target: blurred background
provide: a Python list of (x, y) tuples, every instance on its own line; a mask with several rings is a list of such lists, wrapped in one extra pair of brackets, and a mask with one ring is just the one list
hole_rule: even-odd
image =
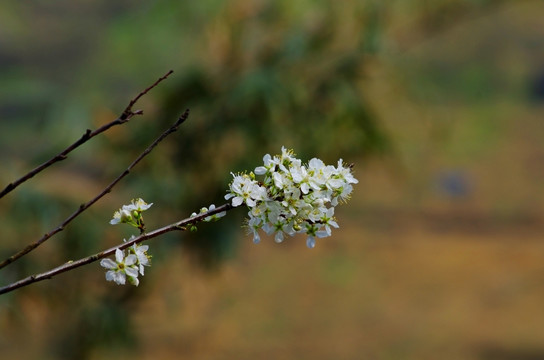
[(476, 359), (544, 359), (544, 150), (541, 145), (544, 134), (544, 2), (504, 0), (306, 1), (267, 0), (137, 1), (4, 1), (0, 7), (0, 188), (8, 184), (78, 139), (87, 128), (94, 129), (116, 118), (134, 96), (172, 68), (174, 73), (135, 105), (145, 113), (99, 136), (0, 200), (1, 260), (48, 232), (112, 181), (155, 138), (187, 108), (192, 111), (187, 122), (159, 146), (108, 195), (34, 252), (0, 271), (0, 286), (115, 245), (132, 234), (131, 229), (107, 225), (114, 211), (137, 196), (155, 204), (145, 215), (148, 229), (170, 224), (211, 203), (222, 204), (230, 174), (260, 166), (264, 153), (278, 154), (282, 145), (293, 149), (302, 160), (316, 156), (333, 165), (340, 158), (355, 165), (356, 184), (351, 202), (336, 209), (340, 228), (310, 251), (301, 237), (276, 244), (268, 237), (256, 246), (241, 227), (246, 211), (233, 209), (221, 222), (199, 226), (198, 232), (170, 234), (149, 242), (153, 263), (137, 288), (107, 283), (97, 263), (0, 296), (0, 352), (4, 358), (31, 359)]

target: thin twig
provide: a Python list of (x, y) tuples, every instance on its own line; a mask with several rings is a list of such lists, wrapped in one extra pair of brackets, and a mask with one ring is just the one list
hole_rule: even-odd
[(74, 261), (70, 261), (51, 270), (41, 273), (33, 275), (11, 284), (4, 287), (0, 288), (0, 294), (7, 293), (21, 287), (43, 280), (52, 278), (57, 275), (96, 261), (103, 258), (114, 254), (116, 249), (124, 249), (140, 242), (154, 238), (166, 233), (177, 230), (185, 230), (186, 226), (197, 223), (209, 216), (225, 211), (233, 209), (232, 204), (228, 203), (207, 212), (191, 217), (141, 235), (119, 245), (87, 257)]
[(148, 92), (174, 72), (171, 70), (154, 83), (143, 91), (139, 93), (136, 97), (129, 102), (129, 104), (118, 118), (111, 122), (102, 126), (94, 131), (87, 129), (80, 139), (52, 158), (30, 171), (20, 178), (6, 186), (0, 193), (0, 198), (4, 197), (7, 194), (23, 183), (37, 174), (55, 163), (66, 159), (68, 154), (75, 149), (86, 142), (93, 137), (105, 131), (114, 126), (126, 123), (135, 115), (139, 115), (144, 114), (142, 110), (133, 111), (132, 108), (137, 101)]
[(43, 236), (38, 240), (28, 245), (23, 249), (0, 263), (0, 269), (8, 265), (31, 251), (37, 247), (57, 233), (63, 230), (70, 222), (105, 195), (110, 192), (115, 185), (123, 178), (128, 175), (132, 168), (138, 164), (146, 155), (150, 153), (157, 144), (170, 134), (176, 131), (179, 127), (187, 118), (189, 114), (188, 108), (171, 127), (165, 131), (133, 161), (126, 170), (122, 173), (104, 189), (93, 199), (86, 203), (79, 206), (79, 208), (71, 215), (67, 218), (56, 228)]

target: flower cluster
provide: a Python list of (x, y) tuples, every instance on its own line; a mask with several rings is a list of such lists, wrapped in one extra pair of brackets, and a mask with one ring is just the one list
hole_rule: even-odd
[[(134, 244), (127, 249), (127, 255), (122, 249), (116, 249), (115, 254), (115, 261), (107, 258), (100, 261), (101, 266), (107, 269), (106, 276), (106, 281), (113, 281), (120, 285), (125, 285), (127, 278), (130, 284), (138, 286), (139, 282), (138, 275), (144, 275), (144, 266), (150, 266), (150, 262), (151, 256), (147, 254), (148, 246), (145, 245)], [(143, 219), (142, 212), (150, 208), (153, 204), (148, 204), (140, 198), (134, 200), (128, 205), (123, 205), (122, 208), (115, 212), (110, 224), (115, 225), (121, 223), (125, 223), (138, 228), (141, 233), (145, 232), (145, 225)], [(134, 240), (133, 236), (128, 240)]]
[[(264, 164), (249, 174), (233, 174), (233, 180), (230, 184), (228, 193), (224, 199), (231, 200), (232, 206), (236, 207), (245, 203), (249, 209), (248, 227), (255, 243), (260, 242), (260, 236), (258, 230), (262, 230), (269, 235), (274, 234), (275, 242), (282, 242), (285, 234), (292, 236), (297, 233), (307, 234), (307, 246), (311, 248), (315, 247), (315, 238), (331, 236), (331, 227), (338, 228), (334, 215), (335, 206), (340, 202), (348, 200), (352, 191), (352, 184), (359, 183), (352, 174), (350, 165), (345, 167), (341, 158), (336, 166), (326, 165), (320, 159), (314, 158), (305, 164), (295, 157), (293, 151), (282, 148), (282, 153), (273, 157), (268, 154), (263, 157)], [(256, 175), (264, 175), (264, 180), (256, 181)]]
[(110, 224), (115, 225), (121, 223), (126, 223), (135, 227), (139, 228), (142, 232), (145, 231), (145, 225), (144, 227), (142, 212), (150, 208), (154, 203), (148, 204), (140, 198), (136, 199), (133, 199), (129, 205), (123, 205), (119, 210), (115, 212), (112, 220), (110, 220)]
[(144, 276), (144, 266), (150, 266), (150, 262), (151, 256), (147, 254), (148, 246), (144, 245), (135, 244), (128, 248), (128, 253), (126, 257), (124, 250), (116, 249), (115, 254), (115, 261), (108, 258), (102, 259), (100, 263), (104, 268), (108, 269), (105, 276), (107, 281), (113, 281), (120, 285), (125, 285), (127, 277), (129, 283), (138, 287), (139, 283), (138, 274)]

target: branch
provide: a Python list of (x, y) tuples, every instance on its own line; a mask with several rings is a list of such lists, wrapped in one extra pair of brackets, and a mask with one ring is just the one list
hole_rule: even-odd
[(143, 91), (138, 94), (135, 98), (131, 100), (129, 104), (118, 118), (111, 122), (93, 131), (87, 129), (80, 139), (52, 158), (29, 172), (25, 175), (13, 182), (7, 185), (0, 193), (0, 198), (4, 197), (7, 194), (23, 183), (48, 167), (67, 158), (68, 154), (75, 149), (86, 142), (93, 137), (105, 131), (114, 126), (126, 123), (135, 115), (140, 115), (144, 112), (140, 110), (133, 111), (132, 108), (137, 101), (148, 92), (174, 72), (171, 70), (154, 83)]
[(200, 222), (207, 217), (221, 212), (233, 209), (232, 204), (228, 203), (207, 212), (191, 217), (141, 235), (119, 245), (87, 257), (74, 261), (70, 261), (51, 270), (41, 273), (33, 275), (11, 284), (4, 287), (0, 288), (0, 294), (8, 293), (18, 288), (23, 287), (36, 282), (52, 278), (57, 275), (96, 261), (108, 256), (114, 254), (116, 249), (124, 249), (140, 242), (154, 238), (166, 233), (177, 230), (185, 230), (186, 226)]
[(0, 263), (0, 269), (8, 265), (31, 251), (37, 247), (57, 233), (61, 231), (74, 219), (105, 195), (110, 192), (115, 185), (123, 178), (129, 174), (132, 168), (138, 164), (144, 157), (152, 151), (155, 146), (170, 134), (176, 131), (179, 127), (187, 118), (189, 114), (189, 110), (186, 110), (172, 126), (161, 134), (158, 138), (139, 155), (129, 166), (126, 170), (122, 173), (103, 190), (95, 198), (84, 204), (80, 205), (77, 211), (76, 211), (62, 222), (58, 227), (43, 236), (38, 240), (28, 245), (23, 249)]

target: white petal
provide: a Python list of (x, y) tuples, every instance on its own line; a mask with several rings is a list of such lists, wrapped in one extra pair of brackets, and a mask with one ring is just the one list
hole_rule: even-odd
[(316, 236), (319, 238), (327, 237), (331, 236), (332, 233), (330, 227), (328, 227), (327, 225), (326, 230), (320, 230), (316, 232)]
[(132, 265), (136, 263), (138, 259), (137, 258), (135, 255), (131, 254), (126, 257), (124, 262), (127, 267)]
[(322, 169), (325, 165), (322, 160), (316, 158), (312, 158), (309, 163), (309, 167), (315, 170), (320, 169)]
[(258, 175), (264, 175), (266, 173), (267, 169), (263, 166), (259, 166), (254, 169), (254, 173)]
[(139, 245), (138, 247), (137, 245), (137, 250), (143, 253), (144, 252), (148, 251), (149, 247), (148, 245)]
[(112, 260), (108, 258), (105, 258), (101, 260), (100, 265), (105, 268), (110, 269), (116, 269), (117, 267), (117, 263)]
[(138, 269), (134, 267), (130, 266), (128, 266), (125, 268), (125, 272), (128, 276), (136, 278), (138, 277)]
[(282, 231), (278, 231), (277, 233), (276, 231), (275, 237), (275, 241), (276, 243), (280, 243), (283, 242), (284, 238), (283, 233)]
[(238, 197), (233, 198), (232, 202), (232, 206), (235, 207), (236, 207), (242, 204), (243, 202), (243, 198), (238, 196)]
[(116, 249), (115, 254), (115, 256), (117, 263), (122, 263), (124, 258), (124, 252), (122, 250), (118, 249)]
[(275, 172), (274, 174), (273, 172), (273, 176), (274, 182), (276, 187), (281, 188), (282, 188), (283, 183), (283, 179), (280, 173)]
[(256, 230), (252, 233), (254, 234), (253, 238), (253, 242), (254, 244), (258, 244), (260, 241), (260, 237), (259, 233)]
[(252, 198), (247, 198), (246, 200), (246, 204), (248, 207), (252, 207), (256, 206), (256, 204), (255, 200), (251, 199)]
[(113, 275), (113, 281), (120, 285), (124, 285), (126, 280), (125, 274), (124, 273), (119, 271), (120, 272), (114, 272)]
[(330, 179), (328, 183), (330, 187), (334, 188), (332, 189), (337, 189), (342, 187), (343, 186), (345, 182), (343, 180), (339, 179)]
[(143, 253), (139, 253), (137, 257), (138, 257), (138, 263), (141, 265), (148, 265), (149, 263), (149, 258)]
[(107, 271), (105, 275), (107, 281), (111, 281), (115, 279), (115, 271)]

